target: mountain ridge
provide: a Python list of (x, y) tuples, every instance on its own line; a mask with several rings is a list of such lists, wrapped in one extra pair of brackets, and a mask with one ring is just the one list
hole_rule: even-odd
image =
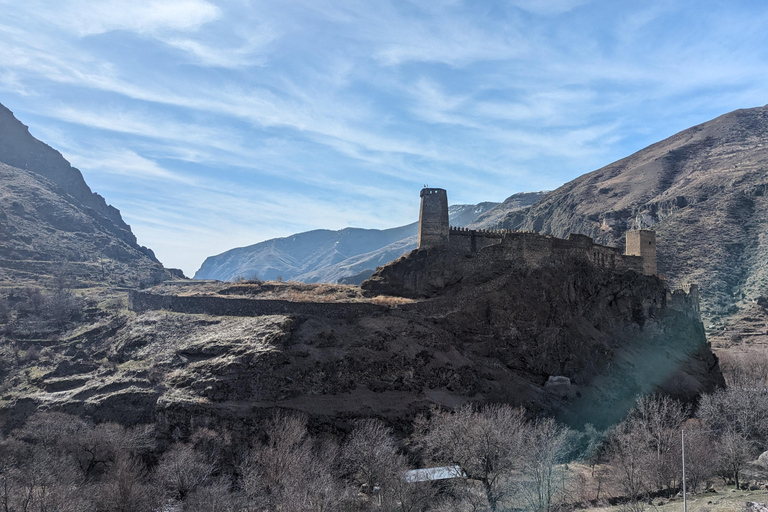
[(538, 202), (525, 209), (503, 212), (503, 204), (488, 213), (502, 218), (501, 226), (508, 229), (530, 230), (561, 237), (571, 232), (588, 235), (601, 244), (619, 246), (627, 229), (650, 228), (657, 232), (659, 271), (672, 283), (698, 282), (702, 295), (702, 311), (712, 334), (720, 337), (731, 330), (740, 335), (745, 330), (743, 319), (757, 313), (761, 320), (747, 330), (760, 329), (759, 337), (765, 337), (767, 316), (753, 305), (768, 292), (768, 201), (765, 197), (768, 183), (768, 106), (733, 111), (682, 131), (602, 168), (583, 175), (547, 194)]
[(8, 108), (0, 104), (0, 246), (0, 278), (12, 283), (16, 279), (27, 280), (42, 272), (51, 272), (58, 262), (81, 263), (73, 267), (91, 282), (105, 280), (113, 282), (138, 284), (168, 274), (151, 250), (138, 244), (137, 239), (116, 208), (107, 204), (104, 198), (90, 189), (79, 170), (73, 167), (59, 152), (32, 136), (26, 126), (18, 120)]
[[(358, 228), (345, 228), (341, 230), (314, 230), (265, 241), (249, 246), (231, 249), (218, 255), (208, 257), (195, 274), (194, 279), (215, 279), (226, 281), (235, 279), (256, 277), (268, 280), (280, 278), (305, 282), (320, 282), (358, 284), (368, 277), (376, 268), (415, 248), (417, 243), (418, 222), (382, 230)], [(451, 225), (465, 226), (500, 203), (484, 202), (474, 205), (450, 205), (449, 212)], [(541, 196), (541, 192), (516, 194), (510, 198), (514, 204), (529, 204), (535, 199)]]

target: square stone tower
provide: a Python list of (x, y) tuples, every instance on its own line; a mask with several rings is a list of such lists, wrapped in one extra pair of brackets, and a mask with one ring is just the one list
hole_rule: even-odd
[(447, 245), (449, 238), (449, 219), (447, 197), (446, 189), (432, 188), (423, 188), (420, 193), (421, 200), (418, 235), (418, 248), (421, 249), (439, 246), (443, 245)]
[(626, 232), (626, 246), (625, 255), (638, 256), (642, 257), (643, 273), (646, 275), (657, 275), (657, 266), (656, 243), (655, 231), (649, 230), (632, 230)]

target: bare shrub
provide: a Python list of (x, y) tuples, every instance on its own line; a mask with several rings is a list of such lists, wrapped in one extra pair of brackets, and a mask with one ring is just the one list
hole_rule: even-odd
[(412, 511), (421, 510), (434, 496), (431, 485), (406, 482), (404, 475), (408, 468), (406, 457), (398, 453), (397, 444), (391, 430), (378, 420), (369, 419), (359, 421), (343, 446), (342, 457), (344, 468), (352, 474), (352, 478), (362, 492), (369, 496), (372, 503), (386, 510)]
[(190, 493), (184, 503), (184, 512), (237, 512), (254, 509), (247, 507), (247, 503), (234, 493), (230, 492), (230, 483), (223, 479), (219, 479), (214, 481), (209, 485), (197, 488)]
[(757, 349), (749, 349), (738, 351), (725, 351), (718, 354), (719, 362), (721, 370), (726, 380), (727, 385), (731, 388), (754, 389), (756, 388), (761, 389), (765, 388), (768, 383), (768, 351)]
[(510, 477), (518, 467), (523, 454), (523, 444), (526, 424), (524, 411), (504, 405), (492, 405), (480, 410), (467, 404), (453, 413), (436, 413), (420, 436), (420, 442), (428, 458), (435, 463), (458, 466), (457, 476), (464, 480), (478, 483), (482, 491), (478, 494), (471, 487), (461, 484), (457, 491), (463, 500), (475, 503), (482, 497), (484, 505), (495, 511), (511, 502), (515, 490), (509, 484)]
[(40, 288), (26, 287), (22, 292), (23, 302), (19, 304), (19, 309), (22, 314), (29, 314), (38, 316), (43, 313), (45, 302), (45, 296)]
[(38, 360), (40, 356), (40, 350), (35, 346), (33, 345), (29, 347), (19, 359), (22, 363), (26, 363)]
[(191, 446), (187, 444), (177, 443), (162, 456), (156, 470), (156, 477), (158, 481), (164, 488), (170, 498), (182, 501), (192, 492), (205, 485), (211, 480), (216, 469), (215, 465), (211, 463)]
[(75, 416), (54, 412), (44, 412), (33, 415), (18, 433), (19, 437), (35, 445), (39, 445), (50, 451), (65, 454), (73, 460), (83, 477), (91, 479), (100, 477), (110, 469), (120, 457), (141, 455), (149, 451), (154, 446), (151, 427), (139, 426), (128, 429), (113, 423), (104, 423), (94, 426)]
[(254, 448), (240, 465), (241, 485), (245, 499), (257, 509), (261, 508), (284, 511), (301, 511), (305, 510), (328, 511), (340, 509), (350, 496), (348, 489), (333, 473), (339, 454), (338, 447), (331, 443), (321, 443), (316, 446), (313, 439), (307, 433), (305, 417), (278, 412), (266, 425), (268, 440), (266, 445)]
[(84, 302), (82, 298), (76, 295), (67, 289), (58, 289), (46, 297), (44, 307), (44, 316), (56, 325), (62, 325), (70, 321), (82, 312)]
[(552, 418), (540, 418), (528, 424), (523, 437), (523, 451), (521, 469), (523, 476), (520, 484), (522, 501), (527, 504), (527, 509), (539, 512), (548, 512), (564, 503), (567, 497), (569, 476), (567, 470), (563, 464), (568, 450), (567, 443), (569, 432), (567, 428), (559, 425)]
[(76, 462), (69, 456), (40, 444), (32, 444), (17, 440), (4, 440), (0, 446), (0, 501), (6, 510), (59, 510), (65, 512), (86, 511), (93, 510), (86, 500), (81, 494), (80, 490), (85, 483), (80, 472), (76, 470)]
[(125, 455), (120, 457), (110, 469), (109, 473), (96, 485), (95, 508), (100, 512), (149, 512), (155, 510), (160, 501), (157, 489), (149, 483), (146, 469), (143, 463), (134, 457)]

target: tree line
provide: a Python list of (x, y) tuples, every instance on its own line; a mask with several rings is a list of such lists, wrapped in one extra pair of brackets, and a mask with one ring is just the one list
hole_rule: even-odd
[[(523, 409), (500, 404), (477, 407), (468, 405), (451, 412), (440, 410), (418, 420), (408, 439), (399, 438), (383, 422), (373, 419), (360, 420), (341, 442), (331, 435), (311, 434), (305, 416), (279, 411), (264, 425), (263, 436), (247, 447), (233, 441), (229, 434), (200, 428), (187, 439), (160, 446), (152, 425), (125, 427), (111, 423), (92, 424), (78, 417), (55, 412), (36, 413), (21, 427), (4, 436), (0, 442), (0, 511), (399, 511), (479, 511), (526, 510), (546, 512), (596, 504), (610, 495), (621, 497), (629, 511), (641, 512), (652, 495), (676, 493), (681, 486), (681, 429), (689, 429), (686, 438), (687, 485), (691, 492), (701, 491), (718, 478), (741, 486), (740, 471), (768, 443), (768, 396), (762, 388), (734, 387), (703, 396), (694, 417), (685, 404), (664, 396), (642, 397), (623, 423), (604, 433), (590, 427), (576, 433), (550, 418), (530, 418)], [(446, 466), (452, 478), (430, 482), (410, 482), (404, 477), (409, 469), (422, 466)], [(585, 490), (583, 472), (574, 471), (576, 461), (591, 472), (592, 488)]]
[[(676, 494), (682, 485), (681, 430), (686, 430), (686, 483), (690, 492), (700, 492), (718, 480), (744, 488), (743, 470), (768, 444), (768, 358), (759, 352), (721, 358), (729, 387), (701, 397), (695, 408), (663, 395), (642, 396), (623, 422), (604, 432), (588, 425), (577, 432), (547, 417), (533, 417), (523, 409), (501, 404), (478, 406), (469, 404), (452, 411), (435, 410), (416, 419), (408, 435), (399, 435), (378, 419), (358, 419), (343, 436), (313, 431), (304, 415), (280, 410), (262, 425), (259, 434), (245, 442), (224, 431), (201, 428), (191, 434), (170, 439), (157, 435), (152, 424), (127, 427), (112, 423), (95, 424), (76, 416), (55, 412), (36, 412), (20, 427), (0, 435), (0, 511), (117, 511), (121, 512), (180, 511), (484, 511), (523, 510), (547, 512), (599, 504), (609, 498), (621, 501), (630, 512), (641, 512), (653, 496)], [(405, 477), (409, 469), (442, 466), (451, 478), (420, 482)]]

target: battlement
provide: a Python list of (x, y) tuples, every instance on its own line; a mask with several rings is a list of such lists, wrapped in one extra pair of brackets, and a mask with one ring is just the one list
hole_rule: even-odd
[(617, 271), (631, 270), (647, 275), (657, 275), (655, 232), (648, 230), (628, 231), (626, 249), (623, 254), (620, 249), (596, 244), (588, 235), (570, 234), (566, 240), (530, 231), (519, 231), (504, 229), (471, 229), (463, 227), (450, 226), (448, 222), (447, 194), (444, 189), (423, 188), (421, 192), (421, 208), (419, 226), (419, 249), (438, 247), (447, 252), (472, 257), (483, 251), (495, 251), (494, 257), (510, 261), (514, 260), (525, 266), (537, 267), (575, 259), (580, 259), (600, 267)]
[(668, 290), (667, 297), (667, 303), (670, 308), (693, 314), (694, 318), (700, 319), (700, 298), (698, 285), (694, 283), (687, 283), (674, 290)]

